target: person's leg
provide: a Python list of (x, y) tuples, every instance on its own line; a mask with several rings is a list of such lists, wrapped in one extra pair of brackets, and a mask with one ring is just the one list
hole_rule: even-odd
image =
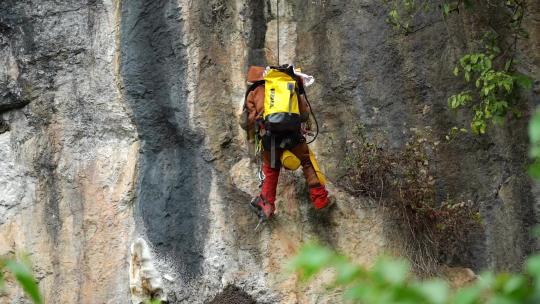
[(306, 179), (308, 185), (312, 203), (316, 209), (322, 209), (328, 206), (330, 202), (328, 198), (328, 193), (324, 185), (320, 181), (318, 177), (314, 167), (311, 161), (310, 154), (308, 146), (305, 142), (301, 142), (290, 150), (296, 157), (300, 159), (301, 164), (303, 168), (303, 172)]
[(263, 159), (262, 169), (265, 177), (262, 187), (261, 194), (266, 199), (272, 204), (274, 204), (276, 199), (277, 186), (280, 172), (281, 168), (280, 157), (281, 159), (282, 149), (276, 149), (276, 168), (271, 168), (270, 161), (271, 155), (270, 151), (264, 151), (262, 155)]
[(277, 188), (281, 166), (279, 161), (282, 151), (281, 149), (276, 149), (276, 158), (277, 160), (275, 168), (271, 168), (270, 161), (271, 155), (270, 151), (263, 151), (262, 156), (262, 170), (264, 174), (264, 179), (260, 195), (252, 201), (252, 205), (262, 212), (266, 218), (266, 219), (270, 219), (273, 215), (275, 211), (275, 204)]

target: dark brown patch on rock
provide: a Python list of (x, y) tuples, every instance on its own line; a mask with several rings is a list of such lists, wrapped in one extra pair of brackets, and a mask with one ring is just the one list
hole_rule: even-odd
[(256, 304), (257, 302), (248, 294), (238, 287), (233, 285), (228, 285), (223, 291), (215, 296), (213, 300), (207, 303), (209, 304)]
[(0, 134), (2, 134), (9, 131), (10, 129), (8, 123), (0, 119)]

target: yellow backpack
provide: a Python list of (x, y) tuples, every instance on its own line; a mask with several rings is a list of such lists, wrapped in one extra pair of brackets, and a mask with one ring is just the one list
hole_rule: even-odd
[(268, 70), (264, 77), (265, 90), (264, 111), (263, 117), (266, 123), (266, 128), (271, 132), (298, 131), (301, 124), (298, 97), (299, 85), (292, 66), (286, 67), (273, 67)]

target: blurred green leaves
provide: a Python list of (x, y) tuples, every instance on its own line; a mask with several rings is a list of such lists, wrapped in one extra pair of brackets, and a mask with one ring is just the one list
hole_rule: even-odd
[(0, 258), (0, 288), (3, 288), (4, 279), (7, 272), (11, 273), (15, 279), (22, 288), (26, 294), (35, 304), (39, 304), (43, 303), (37, 282), (32, 273), (29, 260), (26, 258), (22, 258), (18, 261), (14, 259)]
[(536, 179), (540, 181), (540, 109), (537, 109), (534, 113), (529, 123), (528, 134), (529, 132), (529, 138), (530, 144), (529, 155), (533, 160), (533, 164), (529, 168), (529, 174)]
[(351, 262), (343, 256), (313, 242), (302, 247), (299, 253), (288, 265), (289, 270), (296, 272), (303, 281), (312, 280), (318, 273), (330, 269), (335, 277), (329, 288), (342, 292), (343, 299), (346, 303), (393, 304), (473, 304), (488, 303), (492, 304), (515, 303), (540, 303), (540, 256), (534, 256), (528, 259), (524, 271), (516, 274), (503, 273), (499, 274), (488, 273), (482, 274), (476, 282), (464, 287), (452, 290), (445, 281), (438, 279), (423, 281), (417, 280), (410, 272), (410, 264), (404, 260), (385, 257), (379, 258), (371, 269), (367, 269)]

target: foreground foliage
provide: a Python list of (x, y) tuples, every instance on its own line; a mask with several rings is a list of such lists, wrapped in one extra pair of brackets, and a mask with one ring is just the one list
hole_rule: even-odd
[(312, 279), (323, 270), (330, 269), (336, 274), (328, 288), (342, 292), (344, 300), (348, 303), (390, 304), (394, 303), (437, 304), (477, 304), (481, 303), (496, 304), (540, 303), (540, 256), (533, 256), (527, 260), (525, 268), (522, 273), (502, 273), (498, 274), (486, 273), (479, 276), (475, 283), (452, 291), (445, 281), (438, 279), (419, 281), (410, 274), (410, 266), (408, 262), (400, 259), (380, 258), (370, 270), (350, 262), (346, 257), (315, 243), (309, 243), (301, 248), (300, 253), (289, 263), (289, 269), (297, 273), (302, 281), (306, 281)]
[(529, 135), (530, 147), (529, 154), (533, 161), (532, 165), (529, 168), (529, 174), (536, 179), (540, 181), (540, 107), (534, 113), (529, 123), (529, 129), (528, 131)]
[(33, 303), (39, 304), (43, 303), (39, 289), (36, 280), (33, 275), (31, 270), (29, 261), (26, 259), (22, 259), (18, 261), (14, 259), (6, 258), (0, 258), (0, 291), (3, 287), (6, 275), (12, 275), (18, 283), (23, 289), (27, 296), (28, 296), (32, 299)]

